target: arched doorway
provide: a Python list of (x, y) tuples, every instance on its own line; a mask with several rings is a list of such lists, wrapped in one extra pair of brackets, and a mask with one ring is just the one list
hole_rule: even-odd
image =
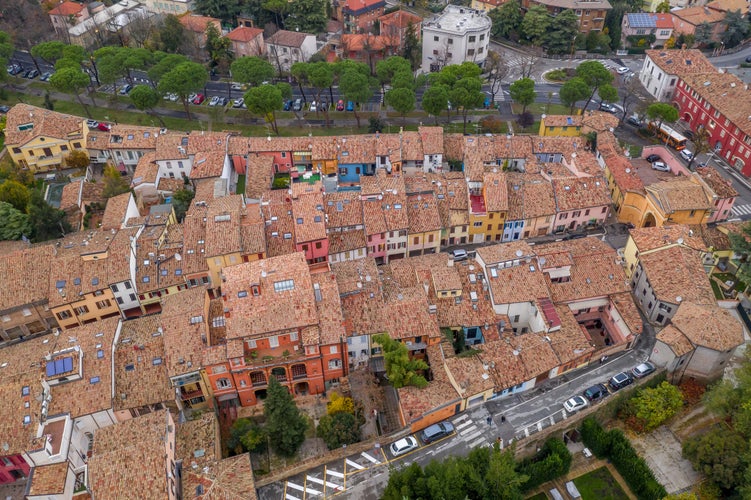
[(301, 395), (303, 396), (308, 394), (309, 392), (309, 386), (307, 382), (300, 382), (295, 384), (294, 389), (295, 395)]
[(260, 389), (255, 391), (254, 396), (255, 394), (256, 401), (263, 400), (266, 398), (267, 394), (267, 390), (265, 389)]
[(683, 116), (683, 121), (687, 123), (688, 124), (690, 124), (692, 119), (691, 115), (687, 112), (685, 112)]
[(282, 383), (287, 382), (287, 376), (286, 369), (282, 367), (276, 367), (271, 370), (271, 376), (276, 378), (278, 381)]
[(651, 212), (650, 212), (645, 215), (642, 225), (641, 223), (641, 227), (655, 227), (656, 225), (656, 220), (654, 216)]

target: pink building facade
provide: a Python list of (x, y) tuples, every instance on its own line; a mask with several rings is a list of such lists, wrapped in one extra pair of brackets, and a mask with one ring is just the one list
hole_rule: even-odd
[(28, 477), (30, 470), (30, 466), (20, 454), (0, 457), (0, 484), (5, 484), (12, 483), (19, 479)]

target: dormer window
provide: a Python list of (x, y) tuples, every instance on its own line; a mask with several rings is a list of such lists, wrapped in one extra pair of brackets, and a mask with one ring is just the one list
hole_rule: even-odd
[(260, 296), (260, 286), (256, 284), (255, 284), (251, 286), (251, 291), (254, 297), (255, 296)]

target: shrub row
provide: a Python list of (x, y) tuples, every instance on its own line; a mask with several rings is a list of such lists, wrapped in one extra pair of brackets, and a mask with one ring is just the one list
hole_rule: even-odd
[(572, 462), (572, 457), (564, 442), (557, 438), (550, 438), (544, 444), (541, 450), (533, 457), (524, 460), (519, 463), (517, 469), (519, 473), (529, 476), (529, 478), (522, 487), (522, 491), (530, 491), (549, 481), (566, 474), (569, 470)]
[(613, 464), (637, 497), (641, 499), (652, 500), (659, 500), (667, 495), (666, 490), (656, 479), (646, 463), (636, 452), (627, 438), (621, 431), (616, 429), (607, 431), (594, 419), (590, 417), (582, 422), (581, 434), (584, 444), (598, 457), (610, 459)]

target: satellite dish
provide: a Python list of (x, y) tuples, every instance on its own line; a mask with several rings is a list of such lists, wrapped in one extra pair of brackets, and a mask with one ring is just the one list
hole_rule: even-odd
[(521, 250), (517, 250), (516, 252), (516, 256), (518, 257), (522, 257), (523, 253)]
[(684, 243), (684, 239), (681, 237), (677, 239), (677, 243), (682, 245)]
[(177, 252), (174, 256), (175, 260), (180, 261), (182, 260), (182, 258), (180, 254), (178, 253)]

